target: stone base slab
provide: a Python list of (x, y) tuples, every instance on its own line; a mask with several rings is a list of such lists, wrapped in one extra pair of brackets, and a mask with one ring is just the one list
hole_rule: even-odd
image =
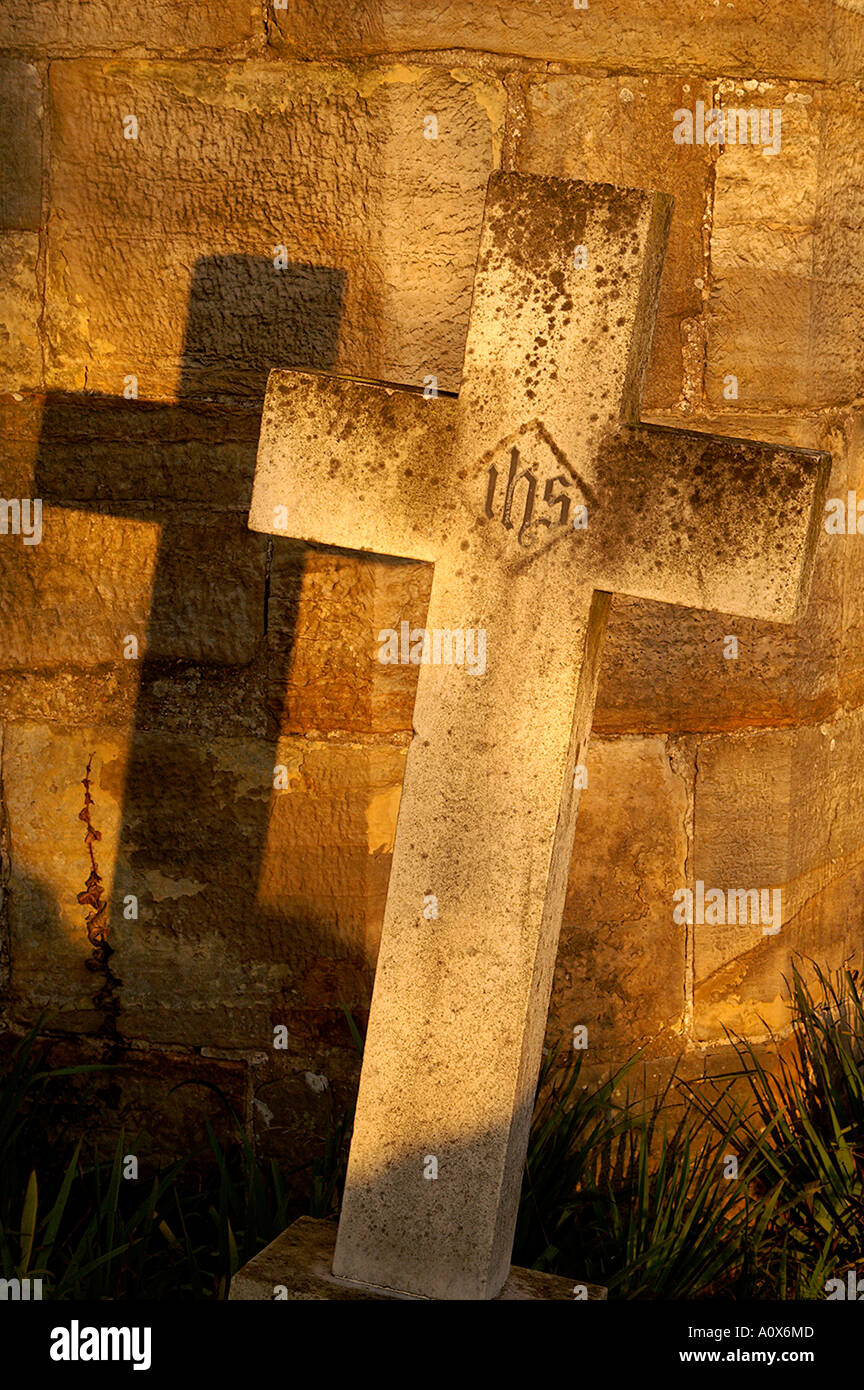
[[(303, 1216), (244, 1266), (233, 1278), (229, 1296), (232, 1301), (397, 1300), (417, 1301), (413, 1295), (336, 1278), (331, 1273), (337, 1230), (337, 1223)], [(513, 1266), (497, 1300), (574, 1300), (576, 1289), (581, 1299), (602, 1300), (606, 1298), (606, 1289), (598, 1285), (580, 1283), (558, 1276)]]

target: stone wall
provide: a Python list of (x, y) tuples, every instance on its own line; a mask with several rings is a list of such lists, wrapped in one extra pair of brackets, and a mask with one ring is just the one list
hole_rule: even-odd
[[(245, 529), (265, 375), (271, 365), (316, 367), (457, 389), (486, 175), (496, 167), (660, 188), (677, 199), (643, 413), (645, 419), (832, 450), (832, 497), (864, 486), (864, 5), (857, 0), (759, 0), (650, 6), (639, 0), (408, 3), (392, 0), (291, 0), (291, 4), (8, 0), (0, 17), (0, 428), (5, 496), (44, 499), (42, 543), (5, 535), (0, 548), (0, 702), (5, 1026), (20, 1029), (44, 1011), (66, 1059), (107, 1057), (123, 1067), (98, 1096), (102, 1129), (141, 1130), (141, 1145), (169, 1152), (193, 1143), (203, 1110), (233, 1107), (267, 1154), (302, 1157), (356, 1082), (357, 1061), (341, 1005), (361, 1016), (370, 993), (417, 670), (377, 663), (378, 629), (423, 621), (431, 577), (424, 565), (314, 552)], [(614, 598), (554, 989), (550, 1039), (587, 1025), (591, 1061), (605, 1065), (646, 1043), (658, 1069), (684, 1049), (691, 1072), (719, 1062), (727, 1026), (756, 1038), (784, 1022), (782, 979), (796, 950), (833, 965), (859, 952), (864, 861), (864, 539), (821, 532), (811, 600), (793, 628)], [(782, 888), (783, 929), (674, 923), (673, 892), (700, 879), (710, 886)], [(673, 112), (701, 103), (782, 111), (782, 148), (675, 143)], [(85, 777), (96, 838), (85, 844)], [(288, 1048), (273, 1050), (273, 1027), (286, 1024)], [(114, 955), (93, 950), (103, 923)]]

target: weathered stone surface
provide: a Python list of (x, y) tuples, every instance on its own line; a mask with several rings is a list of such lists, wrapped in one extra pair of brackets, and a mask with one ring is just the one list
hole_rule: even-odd
[(262, 33), (260, 11), (248, 0), (228, 0), (211, 11), (179, 0), (154, 0), (145, 7), (118, 0), (7, 0), (0, 17), (0, 48), (17, 49), (56, 56), (67, 55), (76, 56), (87, 50), (117, 51), (125, 55), (153, 52), (212, 50), (242, 51), (252, 37)]
[(407, 0), (370, 0), (335, 6), (328, 0), (301, 0), (285, 10), (272, 8), (269, 37), (278, 50), (305, 57), (324, 55), (344, 56), (417, 50), (467, 49), (547, 60), (644, 71), (673, 66), (720, 71), (750, 77), (754, 71), (789, 76), (820, 78), (839, 72), (855, 77), (862, 50), (864, 21), (855, 0), (811, 0), (795, 9), (793, 23), (787, 0), (736, 0), (735, 5), (712, 5), (690, 0), (672, 10), (631, 0), (613, 0), (579, 9), (520, 0), (503, 5), (470, 0), (416, 6)]
[[(834, 970), (861, 962), (861, 904), (864, 887), (864, 874), (859, 863), (835, 881), (822, 884), (818, 897), (807, 900), (790, 924), (785, 925), (779, 937), (764, 936), (756, 947), (739, 942), (739, 953), (694, 987), (694, 1036), (698, 1042), (717, 1042), (727, 1036), (727, 1028), (743, 1038), (769, 1040), (773, 1034), (789, 1027), (792, 1017), (788, 995), (793, 961), (808, 975), (814, 960), (824, 969)], [(753, 928), (748, 935), (752, 944)]]
[(710, 85), (702, 81), (687, 81), (674, 77), (585, 79), (561, 74), (522, 78), (522, 105), (509, 149), (511, 166), (520, 170), (653, 189), (674, 195), (674, 207), (644, 398), (644, 410), (674, 405), (685, 390), (684, 323), (701, 313), (705, 265), (703, 237), (711, 167), (710, 151), (674, 144), (672, 112), (702, 99), (710, 106)]
[[(187, 661), (147, 661), (143, 663), (134, 712), (135, 727), (139, 730), (193, 735), (206, 743), (213, 738), (267, 738), (272, 730), (266, 707), (266, 689), (267, 673), (265, 652), (259, 648), (251, 662), (241, 667), (211, 663), (197, 664)], [(107, 717), (112, 706), (106, 705), (106, 724), (113, 721)]]
[[(437, 376), (442, 388), (458, 384), (485, 181), (503, 114), (503, 86), (479, 76), (405, 67), (354, 72), (347, 69), (250, 63), (232, 68), (190, 64), (81, 63), (52, 66), (52, 220), (49, 232), (47, 323), (51, 387), (121, 394), (125, 376), (135, 373), (141, 398), (229, 391), (262, 395), (269, 365), (334, 366), (397, 381)], [(123, 139), (122, 115), (138, 115), (139, 138)], [(429, 114), (438, 121), (438, 139), (423, 138)], [(288, 268), (274, 268), (274, 251), (284, 246)]]
[(190, 733), (206, 741), (214, 736), (266, 738), (272, 729), (266, 710), (266, 670), (258, 660), (242, 668), (169, 661), (117, 662), (85, 667), (36, 670), (0, 670), (0, 719), (54, 723), (61, 727), (135, 727), (140, 730)]
[(20, 670), (0, 671), (0, 716), (4, 719), (58, 723), (64, 727), (89, 727), (96, 718), (106, 724), (131, 725), (135, 717), (139, 686), (139, 669), (131, 662), (124, 662), (122, 667), (84, 667), (75, 671), (51, 669), (40, 671)]
[(717, 105), (779, 109), (782, 113), (780, 152), (772, 155), (753, 145), (725, 145), (717, 156), (711, 235), (711, 289), (706, 388), (707, 399), (714, 408), (723, 406), (730, 374), (737, 379), (737, 409), (751, 410), (768, 405), (799, 406), (812, 398), (812, 373), (826, 335), (811, 332), (812, 293), (811, 278), (819, 173), (821, 103), (818, 91), (750, 83), (746, 85), (719, 84)]
[(849, 492), (855, 493), (852, 511), (858, 513), (858, 501), (864, 503), (864, 419), (859, 411), (854, 411), (837, 431), (837, 453), (841, 459), (833, 472), (830, 498), (843, 500), (847, 532), (843, 534), (825, 533), (830, 547), (837, 550), (842, 558), (844, 577), (842, 600), (843, 645), (838, 664), (840, 696), (843, 707), (850, 710), (864, 707), (864, 534), (858, 534), (857, 525), (864, 524), (864, 506), (860, 512), (853, 535), (848, 533), (850, 522)]
[[(269, 379), (250, 516), (253, 528), (309, 541), (436, 562), (428, 619), (431, 633), (460, 633), (465, 647), (456, 661), (424, 647), (403, 789), (334, 1267), (340, 1276), (436, 1298), (494, 1298), (506, 1279), (578, 802), (573, 776), (590, 727), (609, 591), (790, 619), (810, 575), (813, 503), (820, 509), (827, 476), (825, 457), (626, 424), (638, 411), (671, 208), (663, 195), (504, 172), (490, 177), (459, 397), (428, 400), (419, 392), (322, 374), (276, 371)], [(568, 523), (572, 482), (591, 509), (586, 531)], [(533, 519), (534, 492), (545, 477), (544, 503), (560, 514)], [(442, 1184), (423, 1182), (430, 1156), (441, 1165)], [(482, 632), (482, 664), (468, 654), (468, 637)], [(407, 623), (391, 658), (409, 660)], [(591, 250), (587, 266), (572, 251), (582, 243)], [(565, 606), (547, 600), (559, 592), (572, 595)], [(518, 533), (510, 513), (525, 506)], [(570, 315), (585, 332), (577, 342)]]
[[(700, 742), (694, 870), (697, 876), (722, 886), (785, 885), (783, 917), (787, 922), (814, 891), (810, 875), (822, 873), (826, 881), (839, 873), (838, 865), (857, 853), (858, 817), (864, 803), (864, 780), (857, 751), (864, 731), (861, 711), (820, 726), (705, 739)], [(710, 945), (702, 945), (697, 974), (701, 978), (729, 955), (717, 931)], [(775, 808), (770, 822), (753, 833), (766, 802)], [(835, 811), (841, 801), (847, 812), (840, 818)]]
[(244, 1060), (216, 1059), (188, 1051), (154, 1048), (147, 1045), (113, 1047), (94, 1037), (58, 1038), (49, 1049), (50, 1067), (106, 1066), (106, 1072), (65, 1078), (67, 1101), (70, 1090), (76, 1097), (76, 1106), (69, 1106), (70, 1128), (66, 1140), (81, 1138), (88, 1160), (96, 1144), (103, 1159), (113, 1157), (114, 1147), (122, 1132), (124, 1139), (124, 1154), (134, 1154), (139, 1160), (138, 1182), (146, 1189), (153, 1182), (153, 1165), (181, 1158), (192, 1161), (213, 1158), (205, 1120), (223, 1143), (237, 1142), (238, 1134), (231, 1112), (242, 1122), (247, 1112), (247, 1066)]
[[(51, 393), (41, 399), (34, 482), (42, 498), (90, 503), (94, 509), (108, 511), (114, 503), (141, 502), (206, 505), (209, 510), (228, 508), (243, 510), (248, 508), (260, 422), (260, 406), (253, 402), (210, 403), (190, 400), (171, 404), (83, 393)], [(7, 427), (18, 438), (34, 438), (33, 422), (24, 420), (21, 406), (22, 420)]]
[(812, 271), (813, 281), (813, 320), (814, 358), (817, 343), (819, 371), (811, 385), (810, 396), (813, 401), (847, 401), (860, 398), (864, 385), (864, 355), (860, 327), (864, 313), (864, 272), (861, 260), (864, 250), (862, 223), (864, 216), (864, 150), (857, 134), (864, 119), (864, 97), (856, 84), (852, 90), (845, 87), (823, 92), (821, 101), (822, 149), (816, 208)]
[(588, 1029), (587, 1061), (621, 1060), (660, 1032), (668, 1035), (680, 1027), (684, 1010), (685, 928), (672, 923), (669, 907), (674, 890), (683, 882), (688, 846), (686, 827), (688, 789), (680, 773), (673, 769), (665, 740), (658, 738), (601, 739), (592, 736), (586, 761), (587, 785), (581, 796), (551, 1003), (549, 1037), (572, 1046), (574, 1026), (583, 1025)]
[[(706, 731), (784, 725), (833, 717), (839, 703), (846, 607), (855, 596), (844, 577), (843, 542), (827, 536), (820, 525), (810, 593), (797, 623), (787, 625), (643, 602), (619, 596), (612, 601), (593, 727), (602, 733)], [(829, 493), (844, 495), (849, 447), (842, 430), (828, 430), (813, 421), (748, 416), (730, 420), (729, 415), (696, 419), (699, 430), (770, 439), (779, 444), (830, 450), (833, 464)], [(738, 637), (738, 659), (725, 656), (729, 636)]]
[[(102, 834), (95, 853), (110, 910), (111, 967), (123, 984), (117, 991), (119, 1035), (167, 1044), (272, 1050), (274, 1025), (287, 1023), (295, 1058), (332, 1033), (339, 1020), (340, 994), (348, 1006), (362, 1009), (368, 995), (363, 971), (375, 960), (405, 750), (330, 746), (289, 739), (275, 747), (263, 741), (184, 737), (87, 729), (62, 732), (29, 723), (7, 728), (3, 787), (15, 851), (11, 888), (15, 1016), (27, 1022), (43, 1007), (62, 1011), (64, 1028), (95, 1031), (103, 1019), (93, 1003), (100, 981), (86, 969), (85, 909), (76, 901), (89, 871), (80, 813), (86, 764), (93, 752), (92, 823)], [(138, 919), (124, 918), (124, 899), (137, 897)]]
[(864, 739), (864, 716), (860, 711), (822, 726), (704, 739), (699, 747), (695, 803), (693, 878), (718, 889), (781, 889), (782, 924), (779, 933), (765, 933), (760, 923), (695, 924), (696, 1029), (698, 1037), (722, 1036), (722, 1023), (746, 1033), (756, 1031), (760, 1016), (774, 1027), (786, 1021), (782, 982), (793, 950), (812, 952), (812, 942), (818, 941), (820, 963), (836, 964), (840, 956), (859, 949), (861, 884), (864, 879), (864, 855), (859, 838), (864, 806), (861, 746)]
[(711, 406), (723, 406), (729, 374), (738, 378), (738, 409), (798, 407), (850, 401), (860, 395), (864, 373), (860, 334), (863, 277), (860, 271), (862, 151), (855, 132), (860, 128), (864, 99), (856, 92), (750, 84), (720, 83), (719, 90), (722, 106), (743, 105), (782, 110), (782, 145), (776, 156), (751, 146), (726, 146), (717, 159), (711, 240), (711, 289), (706, 394)]
[[(615, 596), (611, 608), (594, 717), (594, 731), (609, 734), (733, 729), (832, 717), (838, 700), (843, 610), (855, 604), (858, 587), (843, 584), (843, 553), (853, 554), (856, 540), (830, 542), (820, 534), (811, 592), (800, 622), (790, 627)], [(431, 566), (312, 550), (277, 538), (274, 548), (268, 607), (268, 643), (272, 651), (268, 703), (277, 731), (299, 734), (338, 730), (373, 733), (411, 732), (418, 666), (380, 663), (378, 633), (408, 620), (411, 630), (425, 626), (432, 576)], [(699, 430), (719, 434), (741, 433), (803, 448), (829, 447), (836, 462), (830, 492), (846, 496), (845, 438), (825, 433), (814, 421), (724, 415), (696, 419)], [(724, 659), (724, 638), (731, 633), (739, 637), (739, 660)], [(854, 661), (853, 641), (848, 641), (844, 670)]]
[[(78, 816), (84, 804), (83, 781), (90, 753), (99, 747), (95, 734), (86, 731), (60, 737), (48, 727), (8, 726), (4, 736), (3, 789), (10, 834), (16, 845), (9, 886), (10, 931), (12, 950), (12, 1008), (15, 1021), (29, 1025), (45, 1010), (47, 1026), (95, 1033), (105, 1020), (93, 1000), (104, 979), (88, 972), (87, 961), (92, 957), (85, 926), (86, 909), (76, 901), (84, 889), (90, 866), (84, 841), (85, 828)], [(119, 795), (107, 795), (101, 786), (97, 794), (97, 827), (104, 837), (98, 851), (107, 895), (112, 891), (114, 861), (122, 817), (122, 805)], [(127, 746), (115, 735), (108, 757), (125, 758)]]
[(327, 552), (276, 538), (269, 590), (267, 638), (273, 657), (270, 665), (268, 706), (279, 732), (306, 734), (334, 730), (383, 734), (410, 731), (419, 666), (383, 663), (378, 658), (383, 644), (377, 639), (381, 630), (398, 629), (402, 620), (410, 620), (412, 628), (424, 626), (431, 581), (431, 567), (416, 563)]
[[(300, 1055), (289, 1056), (276, 1052), (268, 1066), (254, 1065), (253, 1070), (252, 1122), (257, 1152), (264, 1158), (284, 1159), (285, 1155), (301, 1155), (307, 1164), (322, 1159), (336, 1127), (353, 1104), (356, 1093), (360, 1059), (352, 1042), (344, 1013), (337, 1009), (308, 1011), (306, 1015), (313, 1035), (303, 1038)], [(300, 1197), (308, 1194), (310, 1186), (310, 1167), (295, 1175), (295, 1189)]]
[(40, 75), (33, 66), (23, 62), (0, 59), (0, 167), (4, 171), (0, 189), (0, 229), (37, 230), (40, 224), (42, 159), (42, 104)]
[[(838, 704), (838, 657), (842, 646), (837, 614), (826, 605), (833, 592), (825, 586), (808, 604), (801, 622), (789, 627), (709, 613), (694, 615), (693, 610), (644, 604), (623, 597), (615, 602), (610, 615), (595, 729), (602, 733), (715, 731), (792, 724), (798, 720), (832, 717)], [(726, 655), (734, 650), (727, 639), (737, 638), (737, 656)], [(840, 592), (839, 576), (835, 576), (834, 595)]]
[(5, 392), (0, 394), (0, 464), (2, 468), (3, 486), (6, 496), (30, 497), (38, 495), (36, 484), (36, 462), (42, 407), (42, 397), (38, 395)]
[(6, 670), (96, 665), (127, 660), (125, 644), (128, 635), (137, 638), (139, 656), (241, 664), (250, 661), (264, 629), (265, 543), (248, 535), (240, 516), (130, 510), (119, 503), (110, 514), (47, 504), (42, 509), (42, 540), (29, 546), (23, 534), (0, 536), (0, 663)]
[[(258, 910), (278, 934), (273, 950), (262, 942), (263, 961), (302, 961), (304, 953), (314, 961), (345, 955), (372, 963), (377, 953), (404, 766), (405, 748), (373, 745), (362, 747), (324, 745), (321, 749), (305, 740), (281, 740), (277, 748), (277, 763), (285, 769), (288, 791), (275, 793), (269, 816), (265, 850), (256, 895)], [(302, 1007), (302, 991), (294, 998), (294, 1007)], [(321, 950), (321, 941), (329, 942), (333, 951)]]
[[(229, 1298), (234, 1301), (271, 1301), (276, 1297), (293, 1301), (328, 1300), (340, 1301), (406, 1299), (408, 1295), (356, 1285), (335, 1278), (331, 1273), (336, 1236), (336, 1223), (302, 1217), (246, 1264), (233, 1278)], [(497, 1296), (499, 1300), (574, 1300), (574, 1279), (513, 1267), (502, 1290)], [(585, 1287), (587, 1299), (602, 1300), (607, 1296), (604, 1288), (592, 1284)]]
[(42, 379), (42, 359), (38, 328), (41, 306), (41, 299), (37, 279), (38, 237), (34, 232), (0, 232), (0, 391), (38, 388)]

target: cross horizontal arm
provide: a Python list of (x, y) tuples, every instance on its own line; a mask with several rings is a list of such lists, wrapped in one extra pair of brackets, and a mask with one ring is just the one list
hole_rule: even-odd
[(817, 451), (782, 447), (640, 424), (609, 436), (601, 448), (592, 482), (599, 501), (588, 528), (590, 559), (588, 566), (595, 587), (636, 597), (774, 621), (791, 622), (808, 586), (830, 470), (830, 455)]
[(250, 529), (355, 550), (433, 561), (438, 557), (446, 517), (455, 505), (453, 489), (446, 486), (455, 414), (453, 396), (425, 399), (421, 390), (323, 374), (279, 370), (269, 373), (249, 521)]

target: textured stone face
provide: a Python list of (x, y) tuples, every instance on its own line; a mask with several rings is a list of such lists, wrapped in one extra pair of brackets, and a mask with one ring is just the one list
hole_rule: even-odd
[[(400, 66), (360, 74), (334, 67), (279, 68), (254, 61), (237, 67), (201, 64), (71, 62), (52, 67), (50, 91), (54, 126), (47, 284), (48, 386), (55, 390), (95, 390), (119, 396), (127, 374), (135, 373), (141, 399), (228, 393), (262, 396), (269, 367), (295, 365), (348, 370), (419, 383), (433, 373), (443, 389), (457, 386), (485, 182), (502, 113), (501, 95), (479, 76)], [(137, 139), (125, 139), (123, 119), (129, 113), (138, 123)], [(438, 139), (424, 138), (426, 114), (435, 114)]]
[(37, 277), (38, 239), (34, 232), (0, 232), (0, 390), (11, 391), (40, 382), (42, 372), (38, 330), (37, 326), (40, 300)]
[(749, 920), (695, 925), (695, 1023), (698, 1037), (712, 1041), (723, 1036), (723, 1026), (755, 1035), (785, 1023), (786, 1009), (782, 979), (790, 949), (810, 954), (808, 943), (818, 931), (818, 958), (834, 967), (857, 956), (860, 946), (860, 906), (864, 867), (859, 828), (864, 814), (864, 778), (861, 771), (862, 719), (860, 710), (813, 728), (773, 730), (707, 739), (699, 754), (704, 787), (696, 802), (695, 877), (722, 890), (741, 884), (777, 887), (781, 891), (782, 931), (766, 934)]
[[(670, 208), (663, 196), (541, 177), (499, 174), (490, 178), (459, 397), (437, 398), (355, 379), (275, 372), (268, 385), (250, 517), (251, 527), (320, 543), (435, 562), (426, 644), (422, 634), (403, 632), (420, 669), (334, 1273), (435, 1298), (494, 1298), (506, 1277), (578, 803), (573, 772), (587, 745), (609, 591), (787, 620), (795, 613), (814, 547), (813, 512), (828, 485), (825, 456), (632, 425), (647, 361)], [(436, 656), (435, 633), (464, 643), (462, 659)]]
[[(844, 553), (822, 529), (819, 535), (809, 596), (796, 623), (787, 626), (754, 618), (730, 620), (728, 615), (615, 597), (611, 608), (594, 721), (594, 734), (624, 734), (636, 731), (679, 733), (793, 724), (831, 716), (836, 708), (842, 669), (844, 610), (858, 590), (844, 582)], [(772, 439), (778, 444), (828, 448), (833, 456), (831, 495), (845, 495), (849, 442), (843, 433), (808, 425), (808, 421), (746, 416), (735, 422), (740, 437)], [(712, 431), (729, 429), (729, 421), (704, 416), (698, 428)], [(738, 637), (738, 660), (726, 660), (726, 636)]]
[(771, 73), (818, 78), (840, 72), (852, 76), (861, 52), (861, 27), (854, 0), (813, 0), (796, 8), (794, 24), (785, 0), (736, 0), (734, 7), (687, 0), (671, 9), (644, 4), (643, 0), (607, 0), (578, 9), (519, 0), (505, 5), (467, 0), (438, 0), (419, 9), (408, 0), (362, 0), (356, 4), (334, 7), (329, 0), (300, 0), (286, 11), (273, 10), (272, 41), (286, 51), (303, 55), (387, 53), (402, 50), (463, 48), (605, 67), (611, 64), (642, 70), (672, 65), (698, 65), (748, 76), (754, 67)]
[[(84, 966), (89, 954), (78, 898), (87, 874), (79, 815), (83, 802), (82, 778), (92, 754), (93, 823), (101, 834), (96, 857), (110, 907), (109, 938), (116, 951), (115, 970), (122, 982), (122, 1037), (155, 1044), (255, 1050), (289, 1010), (294, 1040), (292, 1062), (304, 1074), (303, 1048), (322, 1048), (329, 1075), (339, 1071), (338, 1049), (321, 1025), (329, 1006), (334, 1018), (328, 1029), (342, 1040), (340, 997), (351, 1003), (364, 996), (362, 974), (374, 963), (404, 756), (401, 748), (348, 748), (285, 740), (273, 747), (259, 739), (212, 735), (207, 742), (179, 733), (78, 729), (60, 732), (49, 725), (17, 721), (6, 735), (4, 757), (9, 832), (16, 846), (10, 885), (13, 999), (17, 1018), (31, 1025), (42, 1008), (57, 1009), (68, 1030), (96, 1032), (103, 1020), (94, 1003), (94, 979)], [(273, 766), (285, 768), (285, 790), (273, 794)], [(137, 920), (123, 914), (130, 893), (141, 907)], [(364, 785), (364, 796), (346, 795), (345, 788)], [(269, 1096), (270, 1111), (287, 1103)], [(327, 970), (341, 972), (328, 988)]]
[(38, 230), (41, 218), (42, 118), (41, 85), (38, 72), (32, 65), (12, 60), (0, 60), (0, 166), (3, 170), (3, 179), (0, 191), (0, 227), (21, 230)]
[(644, 399), (644, 410), (666, 408), (690, 392), (692, 368), (686, 349), (688, 333), (701, 308), (704, 253), (702, 230), (708, 204), (712, 157), (710, 148), (678, 146), (671, 137), (673, 112), (702, 98), (710, 106), (710, 83), (655, 75), (631, 81), (619, 77), (585, 78), (550, 74), (541, 81), (529, 74), (520, 80), (520, 119), (515, 125), (512, 141), (512, 165), (520, 171), (655, 189), (675, 197)]
[(715, 410), (729, 397), (725, 382), (731, 373), (737, 379), (737, 409), (770, 406), (799, 409), (807, 403), (834, 404), (861, 390), (863, 366), (859, 331), (862, 297), (862, 148), (858, 137), (864, 104), (856, 89), (822, 90), (818, 85), (759, 83), (756, 91), (730, 81), (716, 83), (716, 104), (725, 108), (753, 106), (782, 112), (782, 145), (778, 155), (757, 151), (751, 146), (728, 144), (716, 164), (711, 243), (712, 283), (706, 396)]
[[(675, 890), (686, 880), (687, 840), (687, 784), (681, 768), (674, 766), (663, 738), (596, 739), (593, 734), (585, 761), (587, 785), (581, 794), (551, 1006), (555, 1018), (568, 1021), (566, 1046), (571, 1047), (573, 1026), (587, 1028), (587, 1063), (634, 1053), (646, 1037), (679, 1027), (686, 996), (682, 987), (686, 955), (685, 929), (671, 920), (670, 906)], [(623, 1040), (612, 1051), (606, 1043), (612, 1038)], [(639, 996), (638, 1014), (628, 1001)], [(601, 669), (606, 669), (606, 641)]]
[(126, 0), (116, 5), (105, 0), (9, 0), (0, 16), (0, 46), (36, 54), (75, 55), (84, 50), (145, 53), (170, 51), (229, 50), (252, 37), (256, 27), (254, 6), (247, 0), (230, 0), (211, 11), (204, 11), (181, 0), (156, 0), (144, 10)]
[[(263, 631), (264, 584), (262, 543), (246, 535), (239, 519), (167, 517), (170, 545), (163, 543), (161, 518), (102, 516), (87, 510), (46, 506), (42, 512), (43, 539), (31, 547), (19, 539), (0, 550), (0, 667), (37, 669), (58, 664), (97, 666), (107, 660), (123, 660), (126, 637), (136, 638), (138, 655), (242, 665), (249, 660)], [(81, 573), (99, 574), (96, 585), (81, 584)], [(23, 606), (31, 612), (31, 621), (24, 626), (19, 617)], [(154, 610), (154, 588), (158, 584), (164, 597)], [(170, 605), (163, 600), (168, 592), (174, 599)]]

